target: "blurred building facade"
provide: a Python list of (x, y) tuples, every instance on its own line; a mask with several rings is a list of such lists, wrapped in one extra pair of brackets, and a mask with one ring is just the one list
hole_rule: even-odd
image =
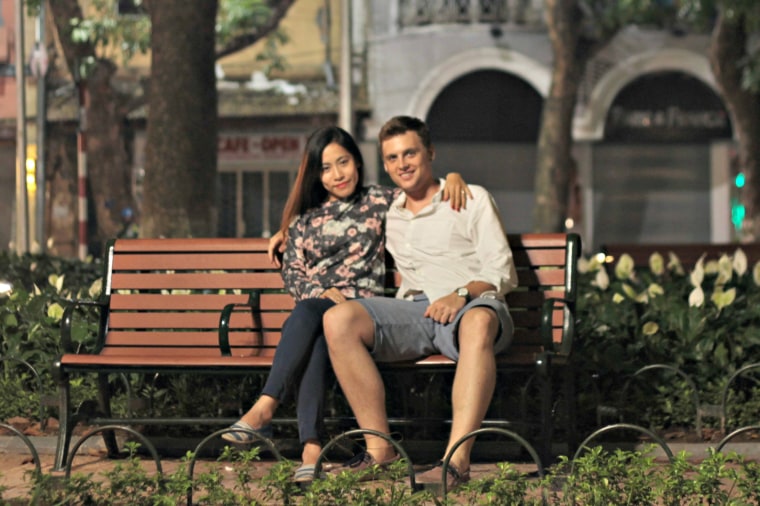
[[(435, 166), (440, 175), (452, 170), (493, 192), (509, 232), (529, 232), (532, 228), (537, 138), (543, 101), (549, 90), (552, 54), (543, 17), (543, 0), (351, 0), (351, 22), (343, 14), (340, 0), (297, 0), (281, 25), (291, 41), (280, 50), (287, 67), (269, 72), (257, 56), (267, 51), (263, 41), (219, 61), (217, 72), (220, 104), (218, 230), (220, 236), (261, 236), (275, 231), (308, 134), (317, 126), (337, 122), (342, 98), (339, 92), (342, 29), (350, 34), (353, 130), (364, 152), (369, 181), (389, 182), (383, 178), (376, 139), (381, 124), (393, 115), (410, 114), (428, 121), (437, 150)], [(708, 36), (630, 27), (623, 31), (588, 64), (574, 118), (575, 157), (578, 163), (579, 200), (569, 216), (568, 228), (582, 233), (587, 251), (611, 242), (728, 242), (735, 238), (731, 215), (733, 133), (726, 109), (717, 91), (707, 58)], [(133, 148), (135, 192), (139, 197), (145, 135), (145, 110), (131, 114), (135, 134)], [(48, 121), (75, 122), (76, 99), (57, 99), (48, 109)], [(134, 59), (128, 72), (139, 73), (149, 70), (149, 57)], [(13, 140), (5, 128), (0, 149)], [(0, 112), (9, 92), (0, 87)], [(7, 21), (7, 0), (2, 0), (3, 18)], [(0, 175), (6, 182), (6, 163), (2, 164)], [(0, 222), (0, 241), (6, 224)]]

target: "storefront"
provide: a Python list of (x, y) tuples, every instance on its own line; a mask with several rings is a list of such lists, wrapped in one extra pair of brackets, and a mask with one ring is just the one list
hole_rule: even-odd
[(663, 243), (724, 242), (733, 240), (730, 219), (729, 148), (731, 140), (731, 127), (728, 114), (719, 96), (701, 80), (682, 72), (662, 71), (643, 75), (634, 79), (618, 93), (607, 112), (603, 141), (593, 146), (591, 164), (593, 172), (591, 184), (593, 210), (591, 214), (594, 244), (621, 243)]

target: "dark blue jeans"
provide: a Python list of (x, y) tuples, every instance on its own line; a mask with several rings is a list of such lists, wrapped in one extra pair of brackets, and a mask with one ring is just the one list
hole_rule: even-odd
[(329, 357), (322, 327), (322, 316), (330, 308), (336, 304), (329, 299), (313, 298), (299, 301), (283, 326), (281, 338), (277, 347), (270, 372), (262, 392), (282, 402), (285, 398), (292, 383), (297, 383), (296, 406), (300, 442), (304, 443), (309, 440), (319, 440), (320, 430), (322, 426), (326, 385), (326, 379)]

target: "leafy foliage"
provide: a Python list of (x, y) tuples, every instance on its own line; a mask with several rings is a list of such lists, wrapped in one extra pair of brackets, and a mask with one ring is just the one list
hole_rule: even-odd
[[(674, 456), (671, 462), (657, 462), (651, 455), (651, 448), (640, 451), (604, 450), (600, 447), (591, 448), (571, 462), (566, 456), (539, 478), (519, 472), (510, 463), (498, 463), (496, 473), (474, 480), (443, 498), (434, 496), (428, 491), (412, 491), (405, 478), (406, 464), (396, 462), (386, 479), (370, 483), (360, 483), (356, 473), (329, 474), (315, 481), (307, 491), (301, 491), (292, 481), (293, 462), (277, 462), (262, 478), (254, 478), (252, 473), (259, 459), (257, 448), (241, 452), (225, 447), (214, 465), (190, 477), (187, 471), (194, 455), (188, 452), (177, 469), (169, 475), (149, 474), (136, 454), (139, 445), (129, 443), (129, 458), (99, 475), (78, 473), (64, 480), (43, 473), (31, 475), (31, 504), (103, 504), (166, 505), (185, 504), (188, 492), (193, 491), (193, 504), (257, 505), (274, 503), (295, 505), (348, 504), (385, 506), (446, 504), (493, 505), (571, 505), (606, 506), (612, 504), (662, 504), (666, 506), (684, 506), (710, 504), (757, 504), (760, 497), (760, 465), (734, 453), (724, 454), (712, 451), (697, 463), (684, 452)], [(234, 469), (232, 476), (220, 470), (220, 466)]]
[[(646, 413), (652, 409), (652, 394), (656, 399), (673, 401), (690, 386), (685, 378), (691, 378), (703, 403), (720, 404), (721, 395), (731, 375), (748, 363), (760, 361), (760, 263), (750, 270), (742, 250), (738, 248), (734, 255), (707, 262), (701, 259), (690, 273), (685, 272), (678, 258), (671, 254), (668, 262), (658, 252), (651, 257), (649, 269), (636, 269), (630, 256), (623, 254), (614, 266), (599, 263), (596, 259), (584, 260), (581, 265), (578, 333), (581, 337), (576, 356), (586, 378), (595, 377), (601, 398), (612, 399), (619, 395), (622, 380), (629, 379), (638, 369), (653, 364), (663, 364), (671, 367), (671, 372), (664, 375), (649, 396), (643, 395), (632, 403), (624, 399), (630, 412)], [(694, 425), (694, 408), (689, 406), (688, 394), (681, 397), (682, 406), (665, 405), (656, 426)], [(673, 368), (684, 374), (673, 375)]]
[[(683, 0), (679, 2), (678, 16), (686, 25), (700, 29), (711, 29), (719, 10), (723, 10), (735, 23), (741, 24), (746, 32), (756, 36), (760, 34), (760, 3), (753, 0)], [(737, 63), (742, 69), (742, 83), (744, 88), (760, 94), (760, 45), (750, 43), (747, 57)]]

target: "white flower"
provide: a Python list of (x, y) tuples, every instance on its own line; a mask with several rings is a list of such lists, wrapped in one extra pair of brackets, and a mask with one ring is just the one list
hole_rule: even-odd
[(746, 255), (740, 247), (735, 252), (733, 256), (733, 268), (738, 276), (742, 276), (746, 273), (748, 266), (748, 261)]
[(62, 289), (65, 275), (49, 274), (48, 281), (51, 286), (55, 287), (58, 293), (60, 293)]
[(659, 295), (664, 295), (664, 289), (659, 284), (653, 283), (647, 287), (647, 294), (651, 297), (653, 298)]
[(669, 260), (667, 268), (678, 275), (684, 275), (684, 270), (679, 258), (676, 254), (671, 251), (669, 254)]
[(760, 286), (760, 261), (759, 261), (754, 265), (753, 270), (753, 280), (756, 286)]
[(88, 292), (91, 298), (95, 299), (101, 294), (102, 290), (102, 284), (103, 278), (99, 278), (93, 282), (90, 286)]
[(704, 279), (705, 274), (703, 264), (703, 257), (701, 257), (695, 265), (694, 270), (691, 271), (690, 276), (690, 282), (692, 286), (696, 287), (700, 287)]
[(629, 279), (632, 277), (634, 266), (634, 262), (632, 258), (628, 253), (623, 253), (619, 259), (615, 267), (615, 274), (618, 279), (623, 280)]
[(47, 311), (47, 315), (55, 321), (60, 321), (63, 315), (64, 311), (63, 307), (59, 303), (54, 303), (49, 306)]
[(643, 334), (649, 336), (656, 334), (659, 330), (659, 325), (655, 322), (651, 321), (647, 322), (643, 325), (642, 330)]
[(718, 262), (718, 276), (716, 280), (716, 285), (723, 285), (727, 283), (732, 280), (733, 274), (733, 266), (730, 258), (726, 255), (722, 255)]
[(731, 288), (730, 290), (724, 291), (716, 289), (716, 291), (712, 294), (711, 299), (715, 304), (720, 311), (725, 307), (733, 303), (735, 299), (736, 295), (736, 288)]
[(663, 274), (665, 270), (665, 266), (663, 256), (658, 252), (654, 252), (649, 258), (649, 265), (650, 269), (655, 275), (659, 276)]
[(589, 260), (584, 257), (580, 257), (577, 262), (577, 268), (579, 273), (582, 274), (589, 272), (589, 267), (590, 263)]
[(625, 300), (625, 297), (621, 294), (617, 292), (613, 295), (612, 299), (613, 303), (619, 304)]
[(704, 292), (700, 286), (696, 286), (691, 292), (689, 296), (688, 301), (690, 307), (700, 307), (704, 304), (705, 296)]
[(594, 281), (591, 283), (596, 286), (602, 290), (606, 290), (609, 286), (610, 281), (606, 271), (604, 268), (598, 270)]

